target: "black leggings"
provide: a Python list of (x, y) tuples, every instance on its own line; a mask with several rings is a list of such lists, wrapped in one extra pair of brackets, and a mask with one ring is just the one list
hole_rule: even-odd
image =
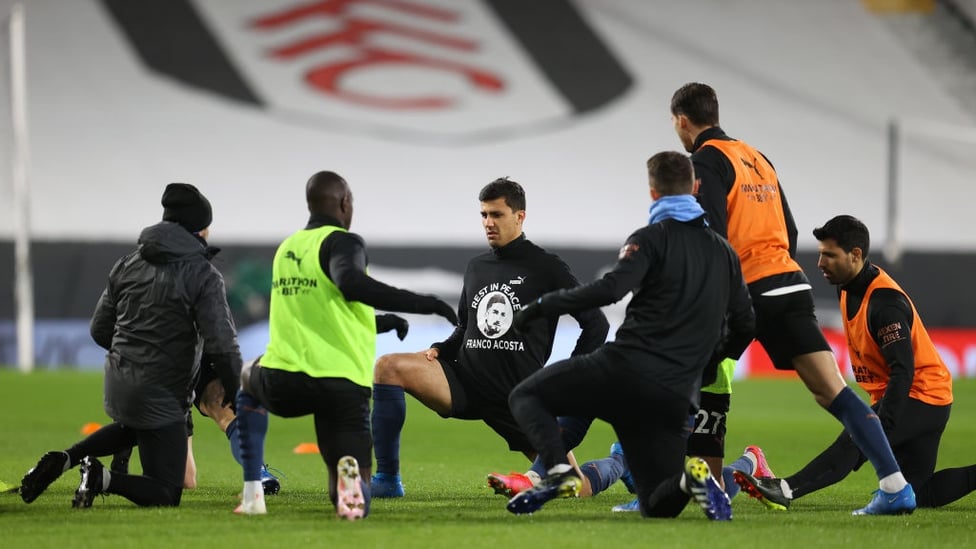
[[(888, 436), (894, 454), (906, 479), (914, 488), (918, 507), (937, 507), (952, 502), (976, 490), (976, 465), (934, 472), (937, 461), (941, 437), (949, 418), (951, 406), (934, 406), (909, 398), (894, 430)], [(786, 478), (795, 499), (831, 485), (843, 479), (851, 472), (859, 469), (866, 459), (845, 430), (830, 446), (797, 473)]]
[(181, 500), (187, 455), (187, 435), (185, 422), (181, 421), (155, 429), (135, 429), (116, 422), (105, 426), (67, 450), (72, 465), (76, 465), (85, 456), (101, 457), (110, 456), (121, 450), (138, 446), (143, 475), (134, 475), (112, 472), (107, 493), (119, 494), (140, 506), (178, 506)]
[(681, 491), (678, 484), (683, 468), (687, 444), (689, 400), (663, 387), (653, 374), (653, 365), (646, 364), (647, 355), (633, 355), (604, 347), (590, 354), (578, 356), (555, 363), (532, 374), (514, 389), (509, 400), (513, 414), (540, 455), (546, 467), (565, 462), (567, 450), (564, 446), (556, 416), (596, 417), (605, 420), (613, 426), (628, 461), (645, 516), (676, 517), (689, 502), (689, 496)]

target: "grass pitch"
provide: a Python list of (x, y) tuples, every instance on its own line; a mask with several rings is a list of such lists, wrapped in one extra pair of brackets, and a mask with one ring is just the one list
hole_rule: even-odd
[[(839, 484), (796, 501), (789, 512), (771, 512), (742, 494), (733, 501), (734, 521), (727, 523), (710, 523), (692, 503), (677, 520), (643, 519), (633, 513), (610, 513), (610, 507), (632, 498), (619, 483), (593, 499), (556, 500), (532, 516), (513, 516), (504, 509), (505, 500), (488, 489), (483, 478), (491, 471), (525, 470), (524, 457), (507, 451), (503, 441), (481, 423), (441, 419), (408, 397), (408, 417), (403, 435), (402, 458), (406, 498), (374, 501), (370, 518), (357, 524), (337, 521), (325, 493), (325, 469), (318, 455), (296, 455), (291, 450), (300, 443), (314, 441), (311, 419), (272, 419), (265, 460), (285, 473), (281, 495), (268, 497), (268, 516), (243, 517), (232, 514), (241, 486), (240, 469), (230, 456), (226, 439), (210, 420), (197, 416), (194, 444), (200, 488), (184, 492), (182, 506), (172, 509), (138, 508), (117, 495), (97, 499), (90, 510), (71, 509), (70, 501), (79, 477), (76, 469), (67, 473), (32, 505), (25, 505), (16, 494), (0, 494), (0, 536), (4, 547), (380, 547), (626, 547), (635, 546), (678, 547), (963, 547), (976, 545), (976, 494), (943, 508), (919, 510), (909, 517), (851, 517), (850, 511), (866, 504), (877, 483), (869, 465)], [(109, 421), (102, 410), (101, 374), (41, 371), (26, 375), (0, 368), (0, 407), (3, 435), (0, 439), (0, 483), (14, 485), (45, 451), (64, 448), (80, 438), (84, 423)], [(839, 425), (815, 405), (798, 380), (746, 380), (736, 384), (727, 445), (730, 461), (746, 444), (762, 445), (775, 473), (791, 474), (835, 438)], [(968, 465), (976, 459), (976, 379), (956, 380), (953, 416), (943, 440), (939, 468)], [(605, 456), (614, 437), (608, 425), (598, 421), (577, 453), (581, 461)]]

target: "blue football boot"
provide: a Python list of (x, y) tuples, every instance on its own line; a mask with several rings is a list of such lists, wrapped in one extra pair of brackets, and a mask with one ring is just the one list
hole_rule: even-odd
[(916, 509), (916, 501), (915, 494), (911, 485), (907, 484), (903, 489), (895, 493), (888, 493), (881, 490), (876, 490), (872, 499), (866, 507), (853, 511), (852, 515), (856, 516), (867, 515), (887, 515), (910, 514)]

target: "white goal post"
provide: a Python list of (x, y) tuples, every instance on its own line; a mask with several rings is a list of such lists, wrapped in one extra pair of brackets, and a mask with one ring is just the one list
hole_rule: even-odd
[(13, 210), (12, 214), (15, 243), (14, 257), (15, 300), (18, 368), (24, 372), (32, 372), (34, 365), (34, 306), (32, 274), (30, 256), (30, 229), (29, 152), (27, 107), (25, 16), (23, 6), (18, 3), (11, 6), (7, 23), (9, 40), (9, 73), (12, 144), (11, 158), (12, 170)]
[[(906, 166), (914, 155), (918, 154), (919, 143), (927, 140), (927, 152), (950, 146), (963, 149), (960, 155), (968, 160), (967, 164), (973, 168), (965, 171), (966, 175), (961, 183), (970, 188), (969, 172), (976, 180), (976, 165), (973, 161), (974, 156), (971, 151), (976, 151), (976, 140), (976, 127), (968, 124), (954, 124), (913, 117), (894, 117), (889, 120), (887, 127), (886, 162), (886, 209), (884, 257), (889, 264), (899, 264), (904, 251), (902, 228), (905, 221), (904, 214), (910, 200), (903, 206), (899, 197), (905, 194), (905, 179), (912, 179), (912, 174), (906, 172)], [(943, 151), (947, 155), (953, 153)]]

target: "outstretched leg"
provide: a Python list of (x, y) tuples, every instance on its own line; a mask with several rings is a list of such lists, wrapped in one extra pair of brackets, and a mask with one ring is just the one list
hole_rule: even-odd
[(372, 495), (376, 497), (403, 497), (404, 491), (399, 472), (399, 458), (400, 436), (406, 415), (405, 393), (409, 393), (429, 408), (444, 416), (450, 415), (452, 400), (448, 381), (440, 362), (432, 356), (432, 351), (413, 353), (398, 353), (381, 356), (377, 361), (374, 371), (373, 404), (371, 420), (377, 465), (376, 473), (372, 479)]

